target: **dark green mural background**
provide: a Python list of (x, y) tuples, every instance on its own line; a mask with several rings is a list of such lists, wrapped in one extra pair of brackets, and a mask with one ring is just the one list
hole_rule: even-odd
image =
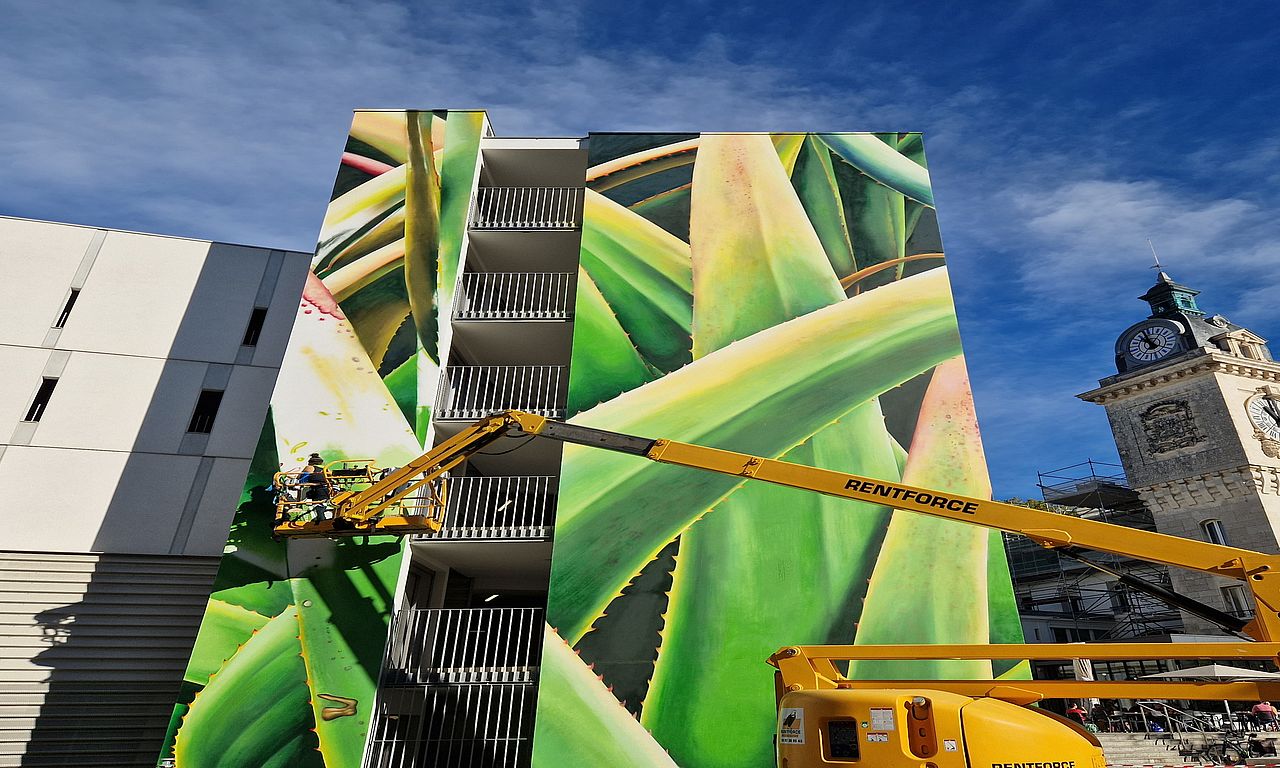
[(482, 112), (388, 112), (356, 112), (276, 389), (189, 665), (159, 764), (191, 768), (303, 767), (357, 768), (368, 732), (380, 665), (404, 544), (397, 538), (273, 541), (269, 531), (274, 512), (269, 485), (277, 469), (299, 467), (313, 450), (329, 458), (373, 458), (381, 466), (398, 466), (418, 455), (429, 425), (442, 350), (448, 347), (448, 318), (485, 123)]
[[(953, 307), (921, 136), (908, 134), (591, 134), (569, 397), (570, 420), (613, 431), (686, 441), (979, 496), (990, 493)], [(764, 768), (773, 761), (774, 698), (770, 652), (789, 644), (1019, 642), (1022, 638), (999, 536), (979, 528), (569, 445), (564, 452), (534, 753), (537, 768), (578, 765)], [(860, 663), (850, 673), (862, 677), (990, 677), (1024, 672), (983, 661)]]

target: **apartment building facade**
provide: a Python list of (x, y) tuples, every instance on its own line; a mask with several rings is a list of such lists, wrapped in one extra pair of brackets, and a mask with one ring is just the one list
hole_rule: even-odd
[(145, 765), (153, 763), (203, 611), (291, 328), (297, 295), (307, 271), (308, 254), (0, 216), (0, 300), (9, 309), (0, 336), (0, 516), (5, 530), (0, 539), (0, 766), (89, 765)]

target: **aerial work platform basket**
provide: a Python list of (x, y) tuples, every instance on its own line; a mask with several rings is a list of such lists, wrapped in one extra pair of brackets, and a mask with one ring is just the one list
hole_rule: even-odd
[[(392, 476), (396, 468), (378, 468), (372, 459), (341, 459), (317, 466), (278, 472), (274, 478), (276, 515), (274, 527), (277, 534), (295, 538), (385, 534), (426, 533), (438, 531), (442, 523), (445, 506), (447, 475), (416, 482), (410, 478), (369, 500), (365, 492)], [(352, 520), (349, 501), (363, 497), (366, 520)]]

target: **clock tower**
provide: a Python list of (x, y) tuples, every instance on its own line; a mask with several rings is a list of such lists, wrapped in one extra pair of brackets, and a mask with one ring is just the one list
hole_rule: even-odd
[[(1274, 362), (1263, 338), (1219, 315), (1206, 316), (1196, 303), (1197, 290), (1177, 283), (1161, 270), (1155, 284), (1140, 298), (1150, 305), (1150, 316), (1122, 331), (1115, 345), (1116, 374), (1100, 380), (1099, 387), (1077, 397), (1105, 407), (1127, 478), (1151, 510), (1159, 532), (1280, 554), (1280, 364)], [(1243, 587), (1236, 582), (1174, 568), (1170, 570), (1174, 588), (1183, 594), (1240, 616), (1251, 612)], [(1204, 620), (1184, 614), (1188, 632), (1219, 632)]]

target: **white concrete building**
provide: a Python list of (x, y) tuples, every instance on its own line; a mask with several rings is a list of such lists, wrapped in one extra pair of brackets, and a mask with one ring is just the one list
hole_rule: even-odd
[(155, 745), (162, 737), (282, 360), (311, 254), (12, 218), (0, 218), (0, 304), (7, 309), (0, 331), (0, 706), (0, 765), (112, 765), (154, 761)]

